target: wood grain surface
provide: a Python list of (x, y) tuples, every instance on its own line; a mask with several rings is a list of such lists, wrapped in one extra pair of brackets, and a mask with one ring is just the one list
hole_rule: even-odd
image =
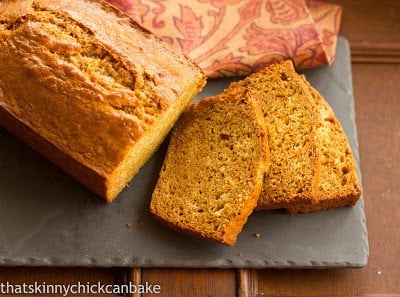
[(245, 269), (241, 270), (227, 269), (161, 269), (77, 268), (52, 268), (0, 267), (0, 283), (10, 282), (16, 284), (38, 282), (61, 284), (72, 284), (79, 282), (111, 284), (143, 284), (147, 282), (162, 285), (161, 294), (135, 294), (129, 296), (159, 296), (172, 297), (176, 296), (213, 297), (238, 296), (242, 297), (269, 296), (368, 296), (380, 297), (400, 296), (400, 222), (397, 218), (400, 212), (400, 63), (400, 0), (340, 0), (327, 2), (343, 4), (344, 8), (341, 30), (341, 34), (349, 39), (352, 51), (353, 79), (362, 174), (366, 213), (370, 247), (370, 257), (367, 267), (358, 269), (302, 270)]
[(370, 63), (400, 63), (400, 1), (394, 0), (383, 0), (379, 1), (369, 0), (337, 0), (335, 1), (324, 1), (342, 5), (343, 7), (343, 12), (340, 35), (344, 36), (349, 39), (351, 48), (353, 62)]

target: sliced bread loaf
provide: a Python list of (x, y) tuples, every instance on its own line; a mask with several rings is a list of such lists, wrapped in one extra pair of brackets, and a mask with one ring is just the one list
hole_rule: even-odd
[(315, 199), (317, 189), (319, 166), (319, 157), (317, 153), (317, 146), (316, 130), (320, 123), (317, 109), (309, 90), (302, 78), (297, 74), (291, 62), (285, 61), (271, 66), (253, 74), (241, 81), (233, 83), (229, 86), (228, 90), (240, 90), (244, 92), (249, 89), (259, 91), (262, 95), (262, 110), (266, 121), (271, 155), (270, 172), (265, 175), (262, 193), (259, 199), (257, 209), (274, 209), (310, 203)]
[(109, 202), (113, 200), (152, 155), (168, 133), (179, 116), (205, 84), (205, 77), (199, 67), (174, 48), (139, 25), (131, 18), (104, 1), (79, 0), (14, 0), (16, 1), (0, 1), (0, 124), (100, 196)]
[(320, 176), (317, 195), (317, 201), (306, 205), (289, 207), (287, 211), (292, 214), (299, 212), (305, 213), (324, 210), (346, 206), (355, 205), (361, 194), (361, 190), (359, 184), (355, 162), (353, 155), (346, 136), (332, 109), (322, 96), (303, 77), (309, 88), (322, 119), (322, 126), (318, 127), (317, 132), (317, 136), (321, 144), (318, 148), (319, 152), (321, 165)]
[(216, 96), (204, 99), (190, 107), (180, 118), (172, 132), (165, 160), (156, 186), (152, 196), (150, 209), (155, 218), (171, 228), (189, 234), (219, 242), (228, 245), (233, 245), (244, 224), (256, 205), (261, 190), (263, 177), (268, 165), (269, 153), (263, 116), (261, 112), (261, 99), (258, 93), (231, 91)]

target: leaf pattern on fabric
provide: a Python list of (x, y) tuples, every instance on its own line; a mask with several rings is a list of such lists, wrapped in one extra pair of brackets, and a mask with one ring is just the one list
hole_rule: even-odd
[(245, 75), (277, 61), (284, 59), (292, 59), (298, 69), (330, 64), (334, 59), (342, 12), (342, 8), (337, 5), (311, 0), (196, 0), (189, 1), (174, 0), (108, 0), (109, 2), (125, 11), (145, 27), (169, 43), (177, 47), (198, 63), (210, 78), (229, 76)]
[[(262, 28), (254, 24), (251, 25), (243, 39), (247, 39), (247, 44), (239, 49), (240, 51), (245, 52), (249, 55), (264, 55), (254, 62), (253, 69), (259, 69), (280, 60), (293, 59), (298, 67), (303, 68), (311, 67), (317, 57), (321, 59), (320, 55), (322, 52), (322, 59), (324, 59), (322, 44), (318, 38), (318, 33), (312, 25), (305, 25), (289, 30), (270, 29)], [(318, 64), (325, 64), (320, 60)]]
[(267, 11), (271, 13), (270, 21), (276, 24), (289, 25), (297, 21), (308, 17), (309, 15), (308, 11), (304, 4), (304, 0), (267, 0), (266, 5)]
[(185, 53), (189, 53), (192, 49), (198, 47), (202, 43), (204, 39), (201, 35), (202, 27), (203, 29), (202, 16), (196, 16), (192, 9), (190, 7), (181, 5), (181, 12), (180, 17), (174, 17), (174, 22), (175, 26), (179, 32), (183, 35), (183, 38), (176, 38), (181, 48)]
[(230, 53), (222, 59), (214, 61), (212, 65), (211, 65), (206, 69), (206, 72), (218, 73), (218, 77), (242, 76), (248, 74), (252, 70), (250, 66), (242, 62), (243, 58), (242, 56), (234, 57), (233, 53)]

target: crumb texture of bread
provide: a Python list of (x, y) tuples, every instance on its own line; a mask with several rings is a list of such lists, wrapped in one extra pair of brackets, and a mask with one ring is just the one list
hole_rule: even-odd
[(205, 84), (205, 76), (196, 65), (183, 55), (137, 24), (129, 17), (105, 2), (88, 0), (79, 1), (55, 0), (6, 0), (0, 7), (0, 112), (8, 115), (0, 119), (0, 123), (56, 164), (108, 201), (113, 200), (147, 160), (166, 136), (179, 116)]
[(259, 210), (283, 208), (289, 206), (299, 204), (307, 204), (315, 199), (319, 168), (317, 147), (316, 128), (320, 125), (317, 110), (306, 84), (296, 72), (291, 61), (274, 64), (258, 72), (253, 74), (241, 81), (232, 83), (228, 89), (241, 90), (249, 89), (259, 91), (262, 95), (262, 109), (266, 123), (271, 154), (271, 161), (269, 173), (265, 175), (262, 193), (259, 199), (257, 209)]
[(268, 170), (269, 154), (266, 132), (261, 111), (261, 98), (258, 93), (233, 91), (223, 93), (214, 97), (206, 98), (193, 105), (181, 117), (173, 129), (165, 160), (156, 186), (152, 196), (150, 209), (154, 217), (169, 227), (188, 234), (219, 242), (228, 245), (233, 245), (244, 224), (256, 205), (261, 190), (263, 175)]
[(301, 206), (294, 206), (287, 209), (287, 212), (293, 214), (299, 212), (307, 213), (354, 205), (358, 200), (361, 194), (361, 190), (358, 179), (356, 165), (347, 137), (335, 115), (333, 110), (317, 90), (315, 90), (306, 80), (304, 76), (303, 78), (309, 88), (319, 112), (323, 125), (317, 128), (317, 136), (320, 141), (319, 151), (321, 166), (316, 202)]

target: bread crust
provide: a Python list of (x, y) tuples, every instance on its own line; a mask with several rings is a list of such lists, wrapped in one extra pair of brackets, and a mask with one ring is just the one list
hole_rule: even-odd
[(47, 159), (74, 177), (89, 188), (95, 193), (101, 197), (106, 191), (106, 177), (102, 175), (72, 158), (59, 149), (40, 135), (31, 129), (24, 123), (7, 111), (4, 107), (0, 105), (0, 125), (5, 128), (14, 135), (26, 144), (38, 152)]
[(47, 158), (70, 174), (108, 202), (112, 201), (138, 171), (163, 140), (178, 117), (204, 85), (206, 80), (204, 73), (188, 58), (139, 25), (130, 17), (104, 1), (30, 0), (3, 2), (0, 13), (0, 64), (0, 106), (2, 115), (1, 124)]

